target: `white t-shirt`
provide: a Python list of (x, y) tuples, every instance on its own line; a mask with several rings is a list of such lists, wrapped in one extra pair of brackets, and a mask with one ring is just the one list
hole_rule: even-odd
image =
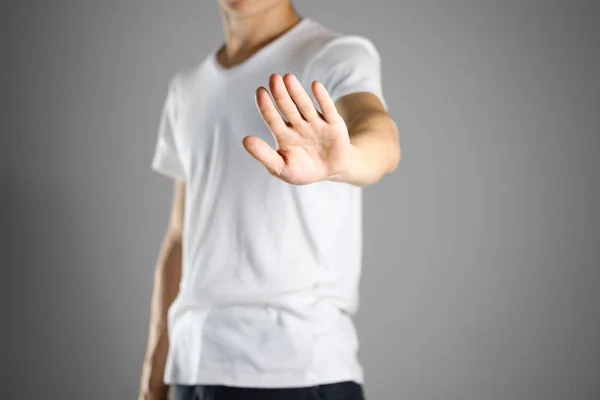
[(361, 188), (348, 184), (326, 181), (301, 186), (288, 184), (273, 176), (242, 147), (242, 138), (247, 135), (259, 136), (276, 148), (272, 135), (261, 118), (254, 99), (255, 89), (261, 85), (267, 87), (270, 73), (294, 73), (308, 90), (313, 79), (322, 82), (334, 100), (353, 92), (373, 92), (384, 102), (381, 88), (379, 55), (373, 44), (363, 37), (343, 35), (327, 29), (315, 20), (306, 18), (243, 63), (231, 68), (220, 67), (214, 51), (199, 65), (177, 73), (171, 81), (161, 120), (152, 166), (157, 172), (186, 182), (182, 276), (179, 294), (170, 309), (168, 323), (170, 345), (164, 380), (169, 384), (217, 384), (248, 387), (299, 387), (350, 380), (363, 383), (363, 372), (358, 359), (358, 340), (351, 316), (357, 309), (362, 246)]

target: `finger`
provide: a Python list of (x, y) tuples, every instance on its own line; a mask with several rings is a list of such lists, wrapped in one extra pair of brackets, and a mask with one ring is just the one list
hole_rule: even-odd
[(256, 92), (256, 103), (262, 118), (275, 137), (282, 137), (289, 129), (286, 123), (281, 116), (275, 106), (267, 89), (263, 87), (259, 87)]
[(243, 138), (242, 143), (243, 147), (258, 161), (266, 167), (271, 174), (278, 177), (282, 175), (285, 166), (285, 162), (282, 156), (277, 152), (266, 142), (262, 139), (254, 136), (247, 136)]
[(312, 121), (321, 118), (318, 114), (314, 103), (311, 98), (297, 78), (292, 74), (287, 74), (282, 77), (286, 88), (297, 108), (306, 121)]
[(339, 114), (336, 108), (335, 104), (333, 100), (330, 96), (323, 84), (315, 80), (312, 84), (312, 90), (319, 105), (322, 114), (324, 118), (327, 122), (335, 122), (339, 118)]
[(303, 118), (294, 102), (291, 98), (281, 76), (277, 74), (273, 74), (270, 76), (269, 83), (270, 89), (277, 106), (287, 120), (292, 124), (300, 124), (304, 122)]

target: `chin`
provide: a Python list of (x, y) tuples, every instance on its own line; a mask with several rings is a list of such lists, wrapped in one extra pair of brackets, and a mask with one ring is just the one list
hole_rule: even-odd
[(261, 13), (282, 3), (288, 3), (290, 0), (218, 0), (221, 7), (228, 12), (234, 13), (238, 16), (250, 16)]

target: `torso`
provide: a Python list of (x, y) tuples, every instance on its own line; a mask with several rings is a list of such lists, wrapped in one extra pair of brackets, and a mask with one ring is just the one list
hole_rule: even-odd
[(272, 176), (243, 149), (241, 142), (245, 135), (259, 136), (276, 148), (273, 137), (258, 113), (254, 99), (255, 88), (266, 85), (270, 73), (294, 73), (308, 89), (311, 77), (304, 77), (306, 65), (312, 54), (335, 35), (314, 21), (305, 19), (300, 24), (241, 64), (229, 69), (221, 68), (213, 53), (199, 67), (180, 73), (177, 83), (178, 124), (175, 133), (175, 141), (185, 171), (187, 183), (183, 269), (180, 293), (169, 312), (169, 335), (171, 344), (165, 378), (167, 383), (210, 384), (269, 387), (310, 385), (343, 380), (362, 381), (362, 371), (356, 357), (357, 340), (350, 316), (356, 309), (361, 250), (361, 189), (344, 183), (324, 182), (301, 186), (290, 185)]

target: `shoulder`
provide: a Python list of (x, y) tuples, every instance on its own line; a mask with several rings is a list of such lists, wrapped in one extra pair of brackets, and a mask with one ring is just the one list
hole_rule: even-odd
[(312, 72), (321, 71), (325, 72), (330, 68), (335, 67), (341, 64), (362, 64), (367, 63), (376, 64), (380, 64), (380, 55), (378, 50), (373, 41), (364, 36), (356, 34), (344, 33), (334, 30), (325, 27), (316, 21), (314, 24), (313, 35), (310, 39), (312, 45), (307, 64), (307, 69)]
[(168, 95), (174, 102), (178, 102), (185, 98), (195, 90), (199, 80), (203, 76), (203, 72), (211, 56), (207, 56), (204, 60), (191, 65), (185, 66), (180, 68), (170, 75), (166, 82), (166, 86)]
[(339, 47), (344, 47), (349, 48), (353, 47), (362, 48), (367, 48), (371, 51), (378, 52), (373, 42), (365, 36), (351, 33), (344, 33), (327, 27), (315, 20), (310, 19), (309, 22), (310, 29), (307, 29), (306, 35), (307, 37), (313, 45), (313, 50), (315, 50), (315, 55), (325, 52), (329, 49), (335, 49)]
[(373, 61), (380, 63), (380, 58), (379, 51), (371, 40), (363, 36), (357, 35), (348, 35), (346, 34), (333, 37), (323, 44), (313, 56), (311, 60), (311, 64), (320, 64), (324, 67), (332, 66), (343, 61), (354, 63), (359, 63)]

